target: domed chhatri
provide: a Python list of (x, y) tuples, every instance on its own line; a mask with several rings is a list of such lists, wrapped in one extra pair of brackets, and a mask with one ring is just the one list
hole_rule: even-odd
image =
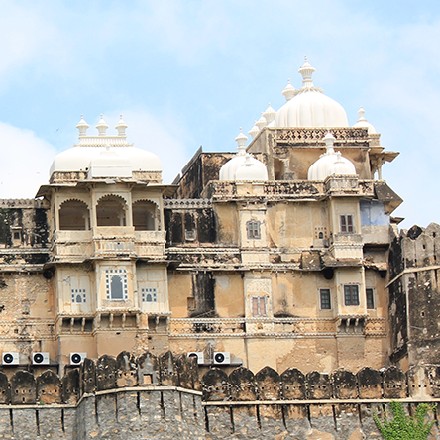
[(75, 173), (85, 175), (87, 179), (112, 177), (127, 178), (134, 178), (133, 173), (137, 173), (136, 177), (139, 181), (140, 173), (155, 173), (157, 178), (161, 181), (162, 165), (158, 156), (143, 149), (135, 147), (127, 141), (126, 134), (127, 125), (121, 116), (116, 126), (117, 134), (113, 135), (107, 135), (108, 125), (101, 114), (96, 127), (98, 131), (97, 135), (87, 135), (89, 126), (82, 115), (76, 127), (79, 132), (78, 143), (71, 148), (59, 153), (55, 158), (50, 170), (51, 180), (71, 180)]
[(240, 130), (240, 134), (235, 139), (237, 143), (237, 155), (230, 160), (220, 168), (219, 176), (219, 180), (241, 180), (250, 181), (254, 180), (259, 181), (268, 179), (268, 173), (266, 165), (261, 162), (250, 155), (246, 153), (246, 143), (248, 138)]
[(320, 157), (316, 162), (311, 165), (308, 171), (308, 180), (323, 180), (332, 175), (357, 175), (354, 164), (350, 161), (342, 156), (340, 152), (334, 152), (334, 145), (335, 137), (328, 131), (323, 140), (326, 145), (326, 152), (320, 156)]
[(365, 117), (365, 109), (361, 106), (358, 111), (358, 120), (354, 126), (352, 127), (359, 128), (367, 128), (370, 135), (373, 134), (377, 134), (377, 132), (375, 128)]
[(304, 128), (325, 127), (332, 128), (349, 126), (348, 119), (345, 110), (339, 103), (325, 95), (320, 89), (315, 87), (312, 80), (312, 75), (315, 70), (306, 59), (299, 71), (303, 78), (303, 83), (301, 88), (297, 90), (293, 90), (289, 83), (282, 93), (286, 98), (287, 102), (277, 111), (274, 125), (277, 127), (300, 127)]

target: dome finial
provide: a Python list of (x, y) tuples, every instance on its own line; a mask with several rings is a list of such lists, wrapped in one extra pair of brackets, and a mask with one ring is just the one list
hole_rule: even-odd
[(312, 88), (313, 86), (312, 75), (313, 73), (316, 69), (310, 65), (310, 64), (305, 56), (305, 60), (303, 64), (299, 69), (298, 72), (302, 75), (303, 79), (303, 88)]
[(108, 127), (108, 126), (104, 119), (103, 118), (103, 114), (101, 114), (100, 117), (100, 119), (97, 124), (96, 127), (98, 131), (98, 135), (100, 136), (104, 136), (106, 135), (106, 131)]
[(127, 136), (126, 135), (126, 128), (128, 127), (124, 120), (123, 121), (123, 116), (121, 113), (118, 123), (115, 127), (118, 133), (118, 136), (123, 137)]
[(254, 140), (258, 134), (260, 131), (260, 130), (256, 124), (255, 124), (248, 133)]
[(281, 93), (285, 97), (286, 101), (286, 102), (293, 98), (293, 97), (295, 94), (295, 90), (293, 86), (291, 85), (290, 80), (291, 79), (288, 79), (287, 84)]
[(332, 154), (334, 153), (334, 149), (333, 146), (336, 139), (330, 131), (327, 131), (326, 135), (324, 136), (323, 140), (326, 146), (326, 154)]
[(262, 113), (263, 117), (266, 119), (267, 123), (267, 125), (269, 125), (275, 120), (276, 112), (269, 102), (268, 108), (267, 106), (266, 110)]
[(81, 115), (80, 120), (76, 126), (79, 132), (79, 137), (83, 137), (86, 136), (86, 132), (89, 127), (89, 126), (85, 120), (84, 119), (83, 115)]
[(358, 122), (365, 121), (367, 121), (365, 117), (365, 109), (362, 107), (360, 107), (358, 111)]
[(247, 136), (243, 134), (242, 129), (240, 126), (240, 131), (239, 135), (235, 138), (235, 140), (237, 143), (238, 154), (240, 155), (244, 155), (245, 153), (247, 140), (248, 140)]
[(268, 125), (268, 121), (266, 119), (263, 115), (257, 120), (256, 125), (259, 129), (260, 131)]

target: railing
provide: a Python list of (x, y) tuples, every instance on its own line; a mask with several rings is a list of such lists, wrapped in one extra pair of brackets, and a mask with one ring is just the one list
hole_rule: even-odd
[(137, 231), (132, 227), (98, 227), (91, 231), (58, 231), (54, 234), (53, 247), (53, 252), (57, 258), (80, 257), (89, 257), (93, 255), (102, 256), (109, 256), (122, 255), (130, 256), (134, 255), (141, 256), (155, 255), (153, 256), (163, 255), (165, 250), (165, 231)]
[[(343, 194), (346, 193), (362, 195), (374, 195), (374, 180), (359, 180), (357, 176), (335, 176), (324, 183), (324, 181), (302, 180), (281, 180), (261, 182), (256, 182), (263, 185), (263, 190), (261, 195), (271, 198), (280, 198), (284, 199), (289, 198), (316, 198), (326, 194), (335, 192)], [(205, 203), (207, 199), (224, 199), (225, 197), (232, 198), (254, 197), (254, 194), (246, 195), (237, 191), (237, 186), (236, 182), (230, 181), (210, 181), (204, 190), (203, 195), (206, 199), (200, 199), (200, 203)], [(183, 200), (180, 207), (178, 201), (167, 202), (169, 208), (175, 209), (179, 207), (186, 208), (198, 206), (191, 200)]]
[[(170, 324), (170, 337), (242, 337), (245, 335), (262, 335), (284, 337), (309, 336), (337, 336), (339, 318), (270, 318), (260, 317), (262, 318), (171, 318), (169, 322)], [(366, 318), (364, 334), (371, 336), (382, 336), (386, 335), (385, 318)]]

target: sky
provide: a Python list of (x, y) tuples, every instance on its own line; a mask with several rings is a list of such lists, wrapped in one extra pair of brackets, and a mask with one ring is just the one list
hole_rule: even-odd
[(435, 0), (417, 1), (336, 0), (320, 1), (273, 0), (129, 0), (125, 1), (99, 0), (0, 0), (0, 40), (3, 44), (0, 65), (0, 198), (33, 198), (40, 185), (48, 182), (51, 163), (57, 153), (71, 147), (77, 140), (76, 125), (82, 114), (90, 127), (91, 134), (102, 113), (112, 132), (121, 113), (128, 126), (127, 133), (131, 143), (160, 155), (164, 169), (164, 182), (169, 183), (200, 146), (206, 151), (236, 151), (235, 139), (241, 127), (247, 133), (270, 103), (277, 110), (285, 101), (281, 93), (289, 78), (294, 87), (302, 86), (298, 70), (306, 56), (315, 69), (314, 84), (345, 107), (351, 125), (357, 122), (357, 110), (363, 105), (368, 120), (382, 136), (382, 144), (387, 150), (400, 152), (399, 157), (383, 168), (383, 178), (405, 201), (392, 215), (405, 218), (400, 227), (408, 228), (415, 224), (425, 227), (432, 221), (440, 223), (440, 204), (437, 199), (440, 164), (439, 114), (440, 98), (440, 3)]

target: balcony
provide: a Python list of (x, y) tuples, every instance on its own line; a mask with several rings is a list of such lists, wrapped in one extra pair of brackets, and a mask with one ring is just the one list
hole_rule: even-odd
[(54, 234), (53, 245), (53, 251), (58, 261), (68, 260), (69, 261), (82, 261), (87, 258), (98, 257), (158, 257), (164, 255), (165, 247), (165, 231), (137, 231), (132, 227), (114, 227), (97, 227), (90, 231), (58, 231)]
[(82, 260), (91, 256), (93, 252), (92, 245), (92, 231), (88, 230), (89, 231), (80, 230), (82, 231), (58, 231), (54, 234), (52, 244), (52, 250), (55, 256), (56, 260), (75, 260), (77, 259)]
[(333, 236), (332, 243), (329, 249), (330, 252), (336, 260), (346, 259), (353, 260), (361, 260), (363, 257), (363, 242), (362, 235), (358, 234), (335, 234)]

